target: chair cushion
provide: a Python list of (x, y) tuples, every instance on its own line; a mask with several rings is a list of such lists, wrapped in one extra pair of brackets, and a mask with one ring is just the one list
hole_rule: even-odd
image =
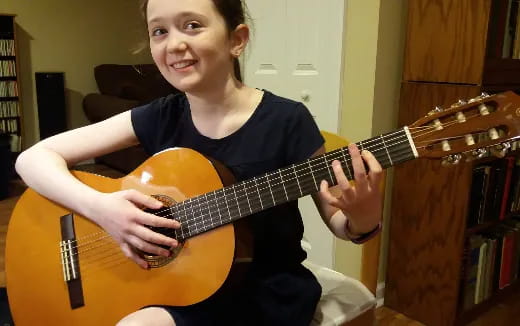
[(320, 266), (308, 261), (304, 261), (304, 266), (308, 268), (317, 278), (322, 287), (322, 295), (317, 307), (311, 326), (336, 326), (352, 320), (372, 308), (376, 306), (376, 300), (373, 294), (359, 281), (330, 269)]

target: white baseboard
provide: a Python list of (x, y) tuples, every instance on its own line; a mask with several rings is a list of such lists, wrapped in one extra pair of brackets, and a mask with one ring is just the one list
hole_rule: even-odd
[(384, 296), (385, 286), (385, 282), (381, 282), (377, 284), (376, 295), (377, 306), (376, 307), (378, 308), (384, 305)]

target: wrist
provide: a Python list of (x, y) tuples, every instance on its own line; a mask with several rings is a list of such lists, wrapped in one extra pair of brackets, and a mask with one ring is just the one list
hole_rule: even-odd
[(94, 190), (93, 192), (89, 191), (85, 198), (83, 203), (85, 204), (81, 205), (82, 209), (81, 215), (85, 216), (93, 222), (99, 225), (100, 221), (99, 220), (99, 215), (97, 209), (100, 205), (101, 200), (104, 193)]
[(354, 243), (359, 244), (363, 243), (371, 239), (379, 233), (381, 229), (381, 221), (376, 225), (369, 228), (368, 231), (361, 231), (358, 229), (353, 229), (352, 226), (351, 220), (347, 217), (345, 227), (345, 233), (348, 238)]

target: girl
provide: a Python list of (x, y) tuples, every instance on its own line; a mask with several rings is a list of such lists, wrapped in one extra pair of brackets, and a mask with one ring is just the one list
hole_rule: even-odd
[[(139, 143), (151, 154), (173, 147), (188, 147), (218, 160), (228, 166), (239, 181), (295, 163), (324, 152), (323, 139), (309, 112), (302, 104), (244, 85), (241, 81), (237, 60), (248, 43), (249, 29), (245, 22), (242, 0), (147, 0), (142, 6), (148, 29), (152, 57), (164, 78), (184, 94), (165, 97), (98, 123), (64, 133), (44, 140), (22, 153), (16, 163), (16, 169), (29, 186), (49, 198), (64, 205), (97, 223), (117, 241), (125, 255), (145, 269), (148, 264), (137, 254), (138, 250), (168, 257), (169, 251), (160, 246), (177, 246), (176, 240), (154, 232), (144, 225), (179, 228), (178, 222), (143, 212), (139, 207), (160, 208), (161, 202), (131, 189), (112, 193), (102, 193), (81, 183), (68, 172), (68, 167), (78, 162)], [(295, 201), (250, 216), (255, 242), (255, 257), (249, 274), (241, 289), (231, 294), (215, 294), (204, 302), (186, 307), (146, 307), (123, 318), (118, 325), (309, 325), (322, 290), (313, 275), (301, 265), (306, 255), (300, 246), (304, 226)], [(381, 196), (378, 185), (381, 179), (381, 167), (372, 154), (366, 151), (360, 153), (354, 144), (349, 149), (353, 162), (356, 186), (349, 185), (339, 162), (333, 161), (332, 166), (339, 185), (337, 190), (329, 189), (326, 182), (322, 180), (320, 193), (314, 196), (323, 220), (334, 234), (342, 239), (359, 240), (378, 230), (381, 216)], [(40, 175), (41, 168), (48, 172)]]

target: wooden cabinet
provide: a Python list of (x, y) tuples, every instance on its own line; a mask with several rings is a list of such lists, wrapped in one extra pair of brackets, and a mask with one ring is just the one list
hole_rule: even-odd
[[(464, 163), (451, 167), (443, 167), (440, 162), (419, 159), (396, 167), (391, 213), (390, 236), (385, 293), (385, 305), (429, 326), (464, 324), (492, 305), (496, 304), (503, 295), (496, 295), (466, 312), (462, 308), (461, 290), (464, 249), (467, 238), (467, 224), (468, 204), (474, 163)], [(448, 107), (459, 100), (472, 98), (484, 91), (494, 93), (507, 90), (520, 90), (520, 60), (504, 57), (501, 50), (504, 45), (501, 35), (496, 35), (498, 30), (504, 31), (503, 19), (496, 19), (511, 5), (509, 0), (409, 0), (406, 47), (400, 102), (399, 125), (407, 125), (424, 116), (436, 106)], [(519, 291), (517, 284), (510, 287), (507, 291)]]
[(16, 16), (12, 15), (0, 14), (0, 135), (5, 138), (9, 138), (10, 147), (12, 152), (18, 152), (21, 150), (22, 136), (22, 112), (20, 102), (21, 97), (18, 73), (19, 73), (18, 57), (16, 41), (16, 34), (14, 20)]

